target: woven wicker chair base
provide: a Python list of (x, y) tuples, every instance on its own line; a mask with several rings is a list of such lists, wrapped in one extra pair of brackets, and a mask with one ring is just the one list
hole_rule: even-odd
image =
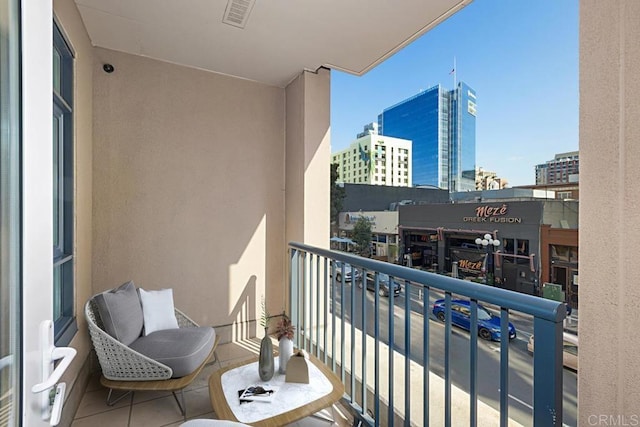
[[(136, 391), (171, 391), (180, 409), (181, 413), (186, 420), (186, 406), (184, 403), (184, 395), (183, 390), (192, 383), (215, 353), (220, 337), (216, 336), (214, 345), (209, 355), (195, 371), (188, 375), (180, 378), (159, 380), (141, 381), (123, 381), (111, 380), (101, 376), (100, 382), (102, 386), (110, 389), (107, 398), (107, 405), (112, 406), (127, 395)], [(125, 393), (111, 401), (111, 395), (114, 390), (125, 391)], [(181, 403), (176, 394), (179, 391), (181, 394)]]

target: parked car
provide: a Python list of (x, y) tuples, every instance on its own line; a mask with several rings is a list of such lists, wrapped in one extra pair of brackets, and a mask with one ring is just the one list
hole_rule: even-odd
[[(563, 332), (563, 366), (572, 370), (577, 371), (578, 369), (578, 336), (570, 333)], [(532, 335), (529, 339), (527, 347), (529, 352), (533, 354), (534, 350), (534, 336)]]
[[(481, 339), (499, 341), (501, 337), (500, 317), (495, 315), (478, 303), (477, 308), (477, 321), (478, 335)], [(466, 330), (470, 330), (470, 301), (457, 299), (451, 300), (451, 314), (452, 324)], [(440, 299), (434, 302), (432, 313), (441, 321), (445, 321), (445, 299)], [(510, 323), (508, 323), (509, 340), (516, 338), (516, 328)]]
[[(379, 295), (389, 297), (390, 282), (392, 282), (393, 291), (395, 296), (399, 295), (401, 291), (401, 285), (396, 281), (391, 279), (387, 274), (383, 273), (378, 273), (379, 281)], [(366, 277), (366, 285), (368, 290), (375, 291), (375, 272), (367, 272)], [(360, 283), (358, 287), (362, 288), (362, 283)]]
[[(359, 269), (345, 262), (344, 267), (345, 274), (344, 272), (346, 282), (351, 282), (355, 276), (355, 280), (358, 281), (361, 279), (361, 273)], [(335, 271), (335, 275), (336, 281), (342, 282), (342, 262), (338, 261), (334, 261)]]

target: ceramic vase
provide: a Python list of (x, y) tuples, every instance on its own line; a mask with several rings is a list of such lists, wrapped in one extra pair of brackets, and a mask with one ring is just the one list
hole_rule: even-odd
[(286, 337), (282, 337), (279, 342), (279, 372), (283, 375), (286, 371), (286, 367), (288, 362), (290, 358), (293, 354), (293, 341)]
[(268, 334), (268, 330), (269, 329), (265, 328), (265, 335), (261, 342), (260, 347), (259, 362), (258, 366), (260, 379), (263, 381), (269, 381), (273, 377), (274, 373), (274, 368), (273, 345), (271, 340)]

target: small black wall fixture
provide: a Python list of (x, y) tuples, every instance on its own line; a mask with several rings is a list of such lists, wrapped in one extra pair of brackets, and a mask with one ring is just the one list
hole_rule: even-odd
[(103, 70), (107, 73), (111, 73), (115, 70), (113, 65), (109, 64), (110, 63), (106, 63), (104, 64), (103, 65)]

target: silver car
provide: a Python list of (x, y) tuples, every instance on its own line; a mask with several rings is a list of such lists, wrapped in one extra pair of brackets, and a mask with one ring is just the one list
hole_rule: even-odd
[[(358, 282), (361, 278), (361, 273), (359, 269), (349, 264), (344, 263), (344, 278), (345, 282), (349, 282), (353, 281), (353, 277)], [(334, 261), (335, 273), (335, 277), (336, 281), (341, 282), (342, 280), (342, 265), (343, 263), (339, 261)]]

